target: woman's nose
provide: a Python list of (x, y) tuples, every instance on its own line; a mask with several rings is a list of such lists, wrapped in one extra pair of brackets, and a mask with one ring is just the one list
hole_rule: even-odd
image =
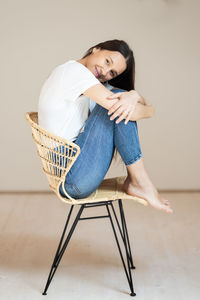
[(102, 73), (103, 76), (105, 77), (107, 73), (106, 68), (103, 68)]
[(102, 75), (105, 77), (110, 70), (109, 71), (110, 67), (109, 66), (105, 66), (107, 67), (104, 67), (102, 71)]

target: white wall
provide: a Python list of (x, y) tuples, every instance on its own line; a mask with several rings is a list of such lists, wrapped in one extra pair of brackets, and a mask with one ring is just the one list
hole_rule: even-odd
[[(140, 140), (146, 168), (155, 186), (160, 189), (200, 189), (200, 164), (199, 155), (200, 151), (199, 130), (200, 94), (199, 90), (200, 50), (199, 36), (200, 20), (199, 16), (200, 4), (199, 0), (141, 0), (109, 1), (103, 0), (99, 1), (43, 0), (0, 1), (1, 61), (0, 73), (1, 77), (1, 145), (0, 149), (1, 165), (1, 170), (0, 190), (48, 190), (48, 183), (42, 171), (39, 159), (36, 155), (36, 149), (31, 138), (31, 130), (24, 117), (25, 111), (36, 111), (40, 90), (44, 81), (54, 67), (70, 59), (79, 59), (88, 48), (99, 42), (115, 38), (122, 39), (128, 42), (134, 52), (136, 61), (136, 90), (151, 102), (155, 108), (155, 116), (151, 119), (142, 120), (138, 122)], [(106, 177), (126, 174), (124, 168), (114, 165)]]

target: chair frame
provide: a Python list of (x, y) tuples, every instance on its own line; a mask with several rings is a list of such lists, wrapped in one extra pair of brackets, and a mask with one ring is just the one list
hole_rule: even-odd
[[(71, 206), (56, 252), (44, 290), (43, 295), (47, 295), (47, 291), (70, 240), (74, 231), (78, 221), (91, 219), (104, 218), (109, 218), (122, 262), (130, 289), (130, 295), (135, 296), (132, 278), (131, 269), (135, 269), (133, 262), (131, 249), (122, 201), (124, 199), (132, 199), (146, 206), (147, 202), (143, 199), (133, 196), (128, 195), (121, 190), (119, 182), (117, 180), (114, 182), (115, 186), (114, 190), (111, 189), (111, 195), (107, 189), (109, 185), (110, 188), (111, 181), (109, 179), (105, 179), (101, 190), (101, 184), (100, 187), (100, 191), (106, 192), (103, 194), (97, 195), (99, 188), (87, 198), (79, 199), (74, 199), (65, 191), (64, 186), (65, 178), (75, 161), (80, 153), (80, 147), (74, 143), (61, 138), (49, 132), (38, 125), (38, 116), (37, 112), (27, 112), (25, 116), (26, 119), (30, 125), (32, 130), (32, 135), (37, 147), (37, 153), (41, 158), (43, 166), (43, 170), (47, 176), (51, 190), (65, 203), (71, 204)], [(99, 206), (105, 206), (108, 214), (107, 215), (81, 218), (81, 215), (84, 209)], [(81, 206), (75, 218), (67, 236), (66, 235), (67, 228), (75, 205), (80, 205)], [(112, 210), (125, 250), (125, 256), (123, 255), (116, 229), (111, 214)], [(64, 156), (62, 152), (58, 152), (59, 147), (55, 148), (55, 145), (61, 145), (61, 147), (69, 147), (70, 151)], [(67, 166), (65, 161), (63, 166), (60, 162), (54, 161), (54, 154), (61, 157), (61, 162), (63, 159), (67, 160)], [(119, 220), (112, 201), (118, 201), (120, 221)], [(61, 183), (66, 197), (62, 197), (59, 191)], [(68, 156), (68, 153), (75, 150), (75, 155)], [(53, 158), (50, 157), (53, 152)]]
[[(116, 200), (106, 201), (102, 201), (95, 203), (78, 204), (81, 206), (75, 218), (69, 231), (67, 236), (65, 238), (67, 228), (73, 211), (74, 205), (72, 205), (68, 214), (66, 222), (56, 252), (49, 274), (43, 293), (43, 295), (47, 295), (47, 291), (52, 280), (58, 267), (64, 253), (67, 247), (78, 222), (78, 221), (83, 220), (102, 218), (109, 218), (117, 245), (121, 259), (131, 292), (130, 293), (131, 296), (136, 296), (136, 293), (134, 291), (131, 269), (135, 269), (136, 268), (133, 262), (132, 253), (129, 239), (127, 226), (123, 207), (121, 199), (117, 199), (120, 213), (121, 225), (116, 213), (114, 206), (112, 202)], [(81, 214), (85, 208), (97, 207), (98, 206), (105, 206), (107, 210), (107, 215), (88, 217), (81, 218)], [(117, 225), (125, 250), (126, 260), (123, 254), (118, 237), (117, 233), (109, 207), (110, 206), (112, 208), (113, 214), (116, 221)]]

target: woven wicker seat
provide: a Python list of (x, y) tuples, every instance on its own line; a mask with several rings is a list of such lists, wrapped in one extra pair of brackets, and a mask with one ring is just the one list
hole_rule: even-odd
[(63, 190), (68, 198), (63, 197), (59, 192), (59, 188), (60, 184), (64, 185), (65, 177), (71, 168), (78, 156), (80, 152), (79, 146), (74, 143), (61, 138), (45, 130), (38, 125), (38, 112), (31, 112), (26, 114), (26, 118), (30, 125), (32, 129), (32, 136), (37, 146), (37, 152), (42, 161), (43, 169), (47, 177), (49, 184), (50, 188), (54, 191), (61, 200), (67, 203), (72, 204), (79, 204), (92, 202), (107, 201), (121, 199), (131, 199), (136, 201), (144, 205), (148, 205), (146, 201), (140, 198), (128, 195), (122, 191), (122, 185), (126, 177), (120, 177), (109, 179), (104, 179), (98, 189), (92, 193), (89, 197), (80, 199), (74, 199), (69, 195), (68, 195), (63, 186)]
[[(64, 228), (48, 278), (43, 295), (45, 295), (58, 266), (63, 254), (65, 251), (74, 230), (79, 220), (109, 217), (120, 254), (121, 258), (131, 291), (130, 295), (135, 296), (136, 295), (133, 288), (131, 269), (135, 269), (133, 262), (126, 223), (122, 202), (122, 199), (131, 199), (144, 205), (148, 205), (144, 199), (128, 195), (122, 191), (122, 187), (125, 177), (120, 177), (109, 179), (104, 179), (96, 191), (93, 192), (89, 197), (81, 199), (74, 199), (69, 195), (67, 193), (64, 188), (65, 177), (75, 162), (80, 152), (79, 146), (72, 142), (70, 142), (55, 135), (42, 128), (38, 124), (38, 112), (28, 112), (25, 117), (32, 129), (32, 135), (37, 147), (37, 152), (42, 162), (43, 170), (47, 177), (49, 183), (50, 189), (54, 191), (59, 198), (66, 203), (71, 204), (71, 208)], [(84, 208), (93, 207), (103, 205), (107, 208), (108, 215), (93, 217), (81, 218), (81, 215)], [(117, 236), (114, 224), (110, 212), (109, 207), (111, 207), (126, 251), (127, 267), (126, 267), (119, 242)], [(71, 216), (72, 210), (75, 205), (82, 205), (76, 217), (68, 235), (64, 240), (65, 233)], [(120, 225), (112, 201), (118, 200), (121, 222), (121, 227)], [(63, 197), (59, 192), (59, 188), (61, 184), (66, 197)]]

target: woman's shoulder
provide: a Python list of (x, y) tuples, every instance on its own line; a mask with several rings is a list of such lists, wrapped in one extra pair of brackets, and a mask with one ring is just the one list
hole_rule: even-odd
[(84, 76), (84, 77), (86, 76), (90, 78), (96, 78), (92, 72), (86, 67), (84, 65), (73, 59), (71, 59), (62, 64), (58, 66), (58, 70), (60, 68), (64, 70), (66, 75), (74, 76), (73, 75), (80, 77)]
[(63, 82), (67, 82), (68, 88), (70, 85), (74, 87), (74, 85), (77, 87), (83, 86), (88, 88), (89, 87), (92, 85), (100, 83), (100, 82), (95, 76), (87, 67), (80, 63), (75, 60), (70, 60), (61, 65), (62, 70), (63, 70), (62, 74), (62, 78)]
[(88, 71), (87, 70), (89, 71), (89, 69), (87, 69), (84, 65), (73, 59), (71, 59), (67, 61), (62, 64), (61, 64), (57, 67), (60, 67), (68, 69), (80, 69)]
[(82, 64), (77, 61), (73, 59), (72, 59), (65, 61), (66, 62), (60, 64), (55, 67), (54, 68), (51, 72), (52, 73), (59, 73), (65, 71), (63, 72), (67, 73), (69, 72), (72, 76), (72, 73), (77, 73), (78, 71), (79, 75), (81, 73), (85, 73), (91, 75), (92, 75), (96, 78), (89, 69)]
[(77, 68), (77, 66), (76, 61), (72, 59), (73, 60), (69, 60), (65, 62), (58, 65), (57, 66), (55, 69), (59, 70), (60, 69), (66, 70), (71, 69)]

